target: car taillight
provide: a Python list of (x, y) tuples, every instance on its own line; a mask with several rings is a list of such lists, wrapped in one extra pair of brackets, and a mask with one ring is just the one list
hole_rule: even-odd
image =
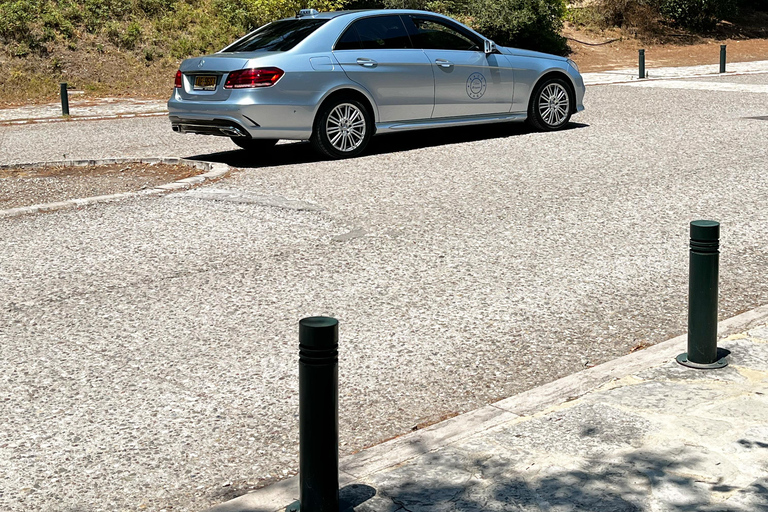
[(274, 85), (284, 74), (284, 71), (275, 67), (268, 67), (266, 68), (258, 68), (244, 69), (232, 72), (229, 74), (224, 86), (225, 89), (233, 89), (267, 87)]
[(178, 70), (175, 77), (175, 88), (181, 88), (182, 86), (182, 72), (179, 70)]

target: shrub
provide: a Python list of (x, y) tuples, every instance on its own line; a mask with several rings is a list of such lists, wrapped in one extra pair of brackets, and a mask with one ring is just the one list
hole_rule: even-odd
[(172, 9), (176, 5), (176, 0), (136, 0), (136, 8), (151, 17), (159, 15)]
[(133, 6), (131, 0), (85, 0), (84, 5), (84, 14), (85, 24), (87, 29), (93, 31), (101, 27), (109, 21), (116, 21), (125, 19), (133, 10)]
[(340, 9), (343, 4), (343, 0), (313, 0), (309, 2), (305, 0), (242, 0), (236, 3), (229, 0), (214, 0), (213, 7), (224, 16), (229, 22), (245, 31), (251, 30), (273, 20), (294, 16), (301, 8), (314, 8), (320, 11), (330, 11)]
[(468, 25), (500, 45), (519, 47), (563, 55), (569, 52), (566, 39), (560, 35), (566, 13), (566, 0), (375, 0), (352, 0), (346, 4), (348, 8), (373, 8), (378, 7), (424, 9), (449, 15)]
[(731, 17), (737, 13), (738, 8), (736, 0), (660, 0), (660, 11), (662, 15), (674, 21), (677, 25), (695, 30), (708, 29), (713, 28), (718, 21), (726, 18)]
[(594, 13), (600, 26), (605, 27), (646, 27), (651, 23), (659, 16), (659, 0), (597, 0), (590, 8)]
[(474, 20), (474, 28), (499, 44), (513, 46), (564, 55), (569, 52), (566, 39), (560, 35), (566, 11), (564, 0), (474, 0), (470, 6), (470, 15)]
[(17, 0), (0, 4), (0, 36), (9, 40), (24, 41), (29, 35), (31, 31), (31, 24), (36, 14), (37, 9), (37, 5), (33, 2), (26, 0)]

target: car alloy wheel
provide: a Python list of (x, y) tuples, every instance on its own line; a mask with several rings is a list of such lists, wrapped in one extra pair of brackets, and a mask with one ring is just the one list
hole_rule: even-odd
[(346, 158), (358, 155), (365, 149), (371, 136), (372, 124), (367, 110), (361, 102), (353, 99), (343, 99), (324, 106), (321, 110), (312, 139), (314, 146), (322, 153), (333, 158)]
[(349, 103), (342, 103), (332, 110), (327, 118), (325, 129), (327, 135), (330, 143), (337, 150), (343, 152), (348, 152), (353, 151), (362, 144), (365, 137), (366, 129), (365, 119), (361, 110), (356, 106)]
[(536, 89), (529, 108), (529, 122), (537, 129), (543, 131), (550, 131), (562, 128), (567, 124), (571, 116), (571, 96), (568, 87), (562, 79), (552, 78), (541, 83)]

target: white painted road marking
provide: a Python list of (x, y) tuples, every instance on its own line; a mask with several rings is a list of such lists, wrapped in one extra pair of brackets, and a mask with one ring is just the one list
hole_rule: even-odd
[(706, 90), (711, 91), (734, 92), (761, 93), (768, 94), (768, 84), (749, 84), (743, 83), (721, 82), (696, 81), (664, 80), (649, 80), (630, 83), (622, 83), (616, 85), (635, 87), (648, 87), (672, 89)]

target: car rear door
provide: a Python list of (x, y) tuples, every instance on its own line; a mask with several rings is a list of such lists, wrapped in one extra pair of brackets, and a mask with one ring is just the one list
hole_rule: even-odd
[(344, 32), (334, 48), (334, 55), (349, 78), (364, 87), (372, 96), (378, 109), (379, 122), (425, 119), (431, 118), (434, 99), (434, 79), (431, 64), (422, 50), (413, 48), (407, 32), (400, 17), (396, 15), (380, 15), (355, 20)]
[(489, 114), (509, 112), (512, 106), (514, 83), (512, 69), (506, 57), (500, 54), (484, 54), (484, 40), (460, 26), (445, 19), (426, 15), (408, 15), (403, 17), (415, 47), (423, 49), (433, 68), (435, 81), (435, 105), (432, 118)]

